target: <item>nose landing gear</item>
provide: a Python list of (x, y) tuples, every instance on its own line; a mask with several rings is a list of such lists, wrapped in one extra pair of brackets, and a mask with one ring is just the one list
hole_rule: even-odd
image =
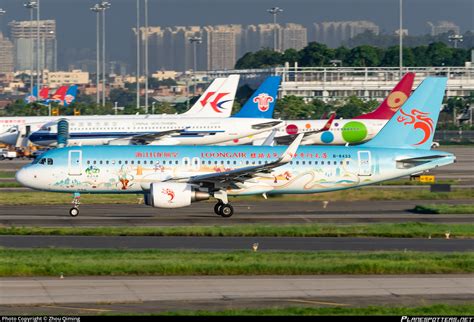
[(73, 206), (69, 211), (70, 216), (75, 217), (79, 215), (79, 208), (78, 210), (80, 203), (80, 194), (78, 193), (74, 193), (73, 200), (72, 202)]

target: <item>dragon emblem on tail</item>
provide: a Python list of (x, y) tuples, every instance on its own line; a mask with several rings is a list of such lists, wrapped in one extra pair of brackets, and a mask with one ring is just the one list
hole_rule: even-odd
[(416, 109), (412, 109), (410, 114), (403, 111), (403, 109), (400, 109), (400, 113), (403, 115), (398, 116), (397, 120), (399, 123), (403, 123), (403, 125), (409, 125), (413, 124), (414, 129), (420, 129), (424, 132), (424, 136), (421, 141), (412, 145), (420, 145), (424, 143), (429, 139), (431, 135), (434, 130), (434, 124), (433, 120), (429, 117), (429, 113), (422, 112)]

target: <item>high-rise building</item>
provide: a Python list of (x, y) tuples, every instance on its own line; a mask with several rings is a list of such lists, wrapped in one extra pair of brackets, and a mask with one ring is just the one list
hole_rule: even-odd
[(14, 70), (13, 59), (14, 61), (14, 50), (12, 42), (7, 38), (6, 39), (0, 31), (0, 73), (12, 73)]
[(14, 62), (15, 70), (29, 70), (37, 68), (37, 53), (39, 53), (39, 70), (46, 69), (56, 71), (57, 57), (56, 30), (56, 22), (53, 20), (39, 20), (39, 43), (37, 39), (37, 21), (13, 21), (9, 23), (11, 39), (13, 43), (15, 51), (15, 57)]
[(292, 23), (288, 23), (278, 29), (280, 29), (280, 38), (279, 36), (280, 42), (279, 47), (280, 51), (284, 51), (291, 48), (298, 50), (303, 49), (308, 44), (307, 37), (307, 29), (301, 25)]
[(370, 21), (329, 21), (331, 22), (314, 23), (313, 25), (314, 31), (312, 40), (328, 45), (330, 47), (336, 47), (341, 45), (345, 41), (349, 40), (357, 35), (368, 31), (378, 35), (379, 33), (379, 26)]
[(203, 44), (207, 52), (207, 69), (211, 70), (222, 69), (230, 69), (234, 68), (237, 58), (237, 50), (241, 45), (242, 29), (241, 25), (218, 25), (216, 26), (205, 26), (203, 29)]
[(434, 36), (446, 33), (451, 34), (460, 34), (460, 27), (452, 22), (448, 21), (438, 21), (436, 25), (431, 22), (427, 22), (430, 27), (430, 32), (431, 36)]

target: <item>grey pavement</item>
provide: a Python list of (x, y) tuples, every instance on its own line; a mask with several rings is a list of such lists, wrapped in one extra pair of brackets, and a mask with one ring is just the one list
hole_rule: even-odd
[(25, 304), (95, 303), (100, 302), (126, 302), (211, 300), (255, 298), (300, 298), (329, 296), (336, 297), (351, 296), (355, 297), (374, 296), (439, 295), (458, 295), (462, 294), (474, 296), (473, 278), (469, 275), (422, 275), (400, 276), (306, 276), (290, 277), (286, 276), (224, 277), (130, 277), (54, 278), (1, 278), (0, 305)]

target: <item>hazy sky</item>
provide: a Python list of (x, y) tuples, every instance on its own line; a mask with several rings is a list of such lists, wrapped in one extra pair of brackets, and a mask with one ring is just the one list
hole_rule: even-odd
[[(283, 8), (284, 12), (277, 18), (280, 23), (291, 22), (308, 25), (314, 22), (337, 20), (371, 20), (380, 26), (382, 31), (391, 32), (398, 27), (398, 10), (399, 0), (149, 0), (149, 24), (165, 26), (176, 25), (238, 24), (270, 23), (272, 18), (265, 10), (275, 5)], [(87, 48), (95, 49), (95, 15), (88, 9), (98, 1), (90, 0), (41, 0), (41, 19), (56, 19), (59, 51), (64, 53), (66, 48), (74, 49)], [(449, 20), (458, 24), (463, 32), (474, 29), (474, 0), (404, 0), (404, 27), (409, 29), (410, 34), (425, 34), (428, 30), (427, 21)], [(112, 4), (106, 15), (109, 55), (111, 59), (125, 59), (129, 54), (132, 46), (131, 29), (136, 23), (136, 0), (109, 0)], [(0, 7), (6, 9), (7, 13), (0, 19), (0, 27), (5, 32), (8, 21), (29, 19), (28, 10), (24, 9), (22, 0), (0, 0)]]

